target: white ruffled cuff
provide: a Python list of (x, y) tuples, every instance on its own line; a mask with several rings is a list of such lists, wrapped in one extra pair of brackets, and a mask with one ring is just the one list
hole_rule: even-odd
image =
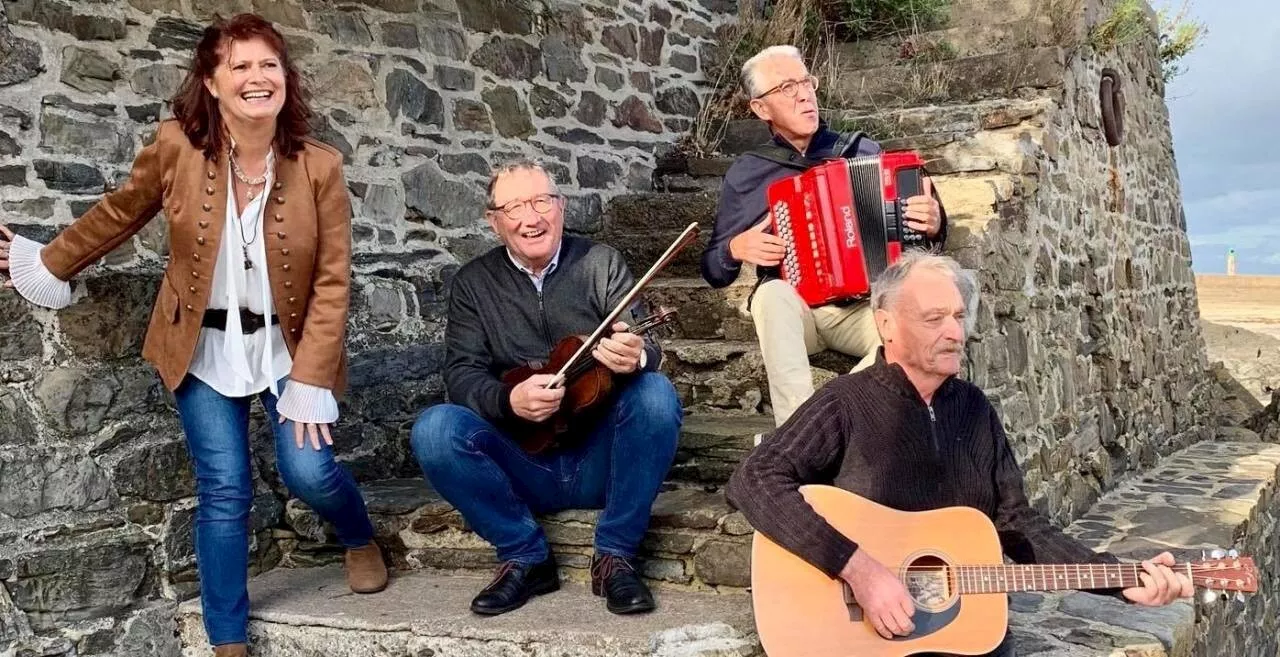
[(31, 303), (56, 310), (70, 305), (72, 293), (70, 284), (57, 278), (46, 267), (40, 257), (40, 252), (44, 245), (16, 234), (10, 246), (10, 274), (16, 290)]
[(337, 402), (331, 390), (290, 380), (286, 383), (285, 388), (277, 403), (276, 411), (279, 415), (297, 423), (331, 424), (337, 421), (339, 414)]

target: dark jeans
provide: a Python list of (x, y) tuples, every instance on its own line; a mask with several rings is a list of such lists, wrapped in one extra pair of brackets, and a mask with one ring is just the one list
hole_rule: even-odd
[[(204, 625), (211, 645), (246, 642), (249, 599), (247, 592), (250, 512), (253, 496), (248, 426), (251, 397), (227, 398), (194, 376), (188, 376), (174, 393), (194, 467), (197, 483), (195, 549), (201, 586)], [(351, 549), (369, 544), (373, 536), (373, 528), (362, 497), (349, 473), (335, 462), (331, 448), (324, 443), (318, 452), (307, 442), (305, 448), (296, 447), (293, 422), (278, 423), (275, 396), (268, 390), (257, 395), (274, 430), (278, 469), (287, 488), (333, 526), (342, 544)]]
[(674, 386), (659, 373), (643, 373), (629, 379), (615, 379), (622, 386), (611, 410), (581, 443), (572, 448), (539, 455), (526, 454), (510, 437), (468, 408), (445, 403), (424, 410), (412, 430), (412, 448), (430, 484), (463, 515), (469, 526), (496, 548), (499, 560), (531, 564), (543, 561), (550, 554), (549, 542), (533, 515), (573, 508), (602, 508), (595, 535), (596, 552), (632, 558), (649, 524), (651, 506), (674, 459), (683, 414)]

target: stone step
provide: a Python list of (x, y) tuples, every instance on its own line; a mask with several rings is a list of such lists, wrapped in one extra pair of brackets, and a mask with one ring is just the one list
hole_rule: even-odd
[(1058, 37), (1052, 20), (1046, 12), (1027, 16), (1015, 17), (992, 15), (993, 20), (976, 25), (964, 24), (898, 38), (863, 40), (839, 44), (833, 53), (834, 65), (843, 71), (863, 70), (912, 62), (921, 63), (934, 62), (999, 53), (1007, 50), (1058, 45)]
[[(686, 409), (697, 411), (733, 411), (770, 414), (767, 379), (758, 343), (753, 341), (670, 339), (663, 340), (664, 360), (661, 370), (672, 380)], [(848, 372), (859, 359), (832, 351), (823, 351), (810, 357), (815, 389), (839, 374)]]
[[(641, 547), (642, 573), (649, 581), (662, 586), (694, 590), (743, 589), (749, 585), (750, 525), (726, 503), (721, 492), (713, 487), (667, 487), (653, 504), (650, 526)], [(361, 486), (375, 525), (377, 540), (384, 547), (395, 568), (402, 570), (488, 571), (497, 564), (494, 549), (468, 528), (460, 514), (421, 478), (377, 481)], [(325, 564), (342, 559), (331, 530), (306, 505), (295, 499), (287, 503), (285, 518), (290, 529), (278, 532), (284, 565), (303, 567)], [(569, 510), (539, 518), (561, 568), (562, 577), (587, 582), (598, 510)], [(721, 472), (729, 471), (727, 458), (740, 458), (751, 445), (751, 435), (725, 435), (731, 430), (702, 427), (690, 449), (694, 455), (686, 464), (718, 449), (733, 456), (718, 455)], [(768, 430), (760, 422), (753, 429)]]
[(652, 311), (664, 306), (676, 309), (678, 313), (670, 331), (670, 337), (692, 339), (756, 340), (754, 326), (746, 308), (746, 301), (753, 288), (754, 275), (744, 272), (738, 283), (721, 289), (713, 289), (703, 278), (671, 278), (655, 279), (642, 292)]
[[(622, 617), (609, 613), (600, 598), (592, 596), (589, 587), (567, 582), (561, 590), (534, 599), (520, 609), (497, 617), (480, 617), (469, 612), (470, 599), (489, 582), (487, 577), (416, 572), (396, 574), (385, 591), (372, 595), (351, 595), (339, 566), (309, 569), (276, 569), (250, 581), (250, 652), (257, 657), (296, 657), (318, 655), (329, 657), (460, 657), (481, 655), (583, 657), (753, 657), (763, 654), (755, 633), (749, 596), (660, 590), (657, 594), (658, 609), (653, 613)], [(209, 655), (198, 599), (182, 604), (177, 615), (178, 631), (187, 657)]]
[(728, 481), (733, 472), (753, 447), (757, 436), (771, 431), (775, 428), (772, 415), (745, 415), (697, 413), (686, 416), (682, 428), (680, 443), (669, 478), (673, 482), (697, 483), (721, 485)]
[(832, 81), (827, 103), (829, 107), (847, 109), (876, 109), (908, 107), (937, 103), (961, 104), (991, 98), (1010, 97), (1023, 88), (1044, 89), (1063, 85), (1065, 67), (1062, 49), (1057, 47), (1025, 48), (998, 53), (959, 58), (935, 63), (886, 66), (872, 69), (842, 71), (837, 80)]

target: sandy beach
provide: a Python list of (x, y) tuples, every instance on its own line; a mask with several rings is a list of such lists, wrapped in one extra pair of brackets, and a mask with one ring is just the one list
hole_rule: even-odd
[(1203, 332), (1210, 362), (1223, 361), (1228, 369), (1259, 401), (1266, 403), (1270, 398), (1269, 388), (1280, 388), (1280, 276), (1250, 276), (1196, 275), (1197, 291)]

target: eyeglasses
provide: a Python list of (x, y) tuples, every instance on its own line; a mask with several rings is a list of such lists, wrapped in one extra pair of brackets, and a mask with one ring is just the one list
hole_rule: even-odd
[(801, 85), (807, 85), (811, 90), (816, 91), (819, 86), (819, 81), (817, 77), (811, 75), (799, 80), (787, 80), (772, 88), (756, 96), (757, 99), (765, 97), (774, 93), (780, 92), (785, 96), (791, 98), (796, 97), (800, 90)]
[(520, 219), (527, 215), (528, 208), (539, 214), (545, 214), (550, 212), (561, 197), (559, 194), (540, 194), (526, 200), (514, 200), (502, 206), (489, 206), (487, 210), (496, 212), (500, 211), (511, 219)]

